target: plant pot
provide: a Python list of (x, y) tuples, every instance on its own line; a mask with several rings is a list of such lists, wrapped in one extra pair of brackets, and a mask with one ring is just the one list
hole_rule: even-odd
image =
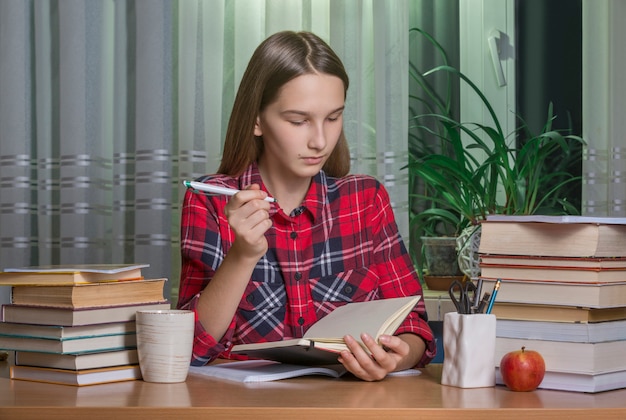
[(465, 276), (435, 276), (425, 275), (424, 278), (426, 285), (429, 290), (442, 291), (448, 291), (451, 285), (455, 280), (463, 283)]
[(479, 250), (481, 234), (481, 227), (479, 225), (466, 227), (457, 238), (457, 248), (459, 269), (467, 276), (472, 279), (477, 279), (480, 275), (480, 258), (478, 250)]
[(426, 274), (430, 276), (462, 276), (463, 274), (460, 270), (458, 264), (458, 258), (456, 246), (456, 237), (423, 237), (421, 238), (424, 249), (425, 264)]

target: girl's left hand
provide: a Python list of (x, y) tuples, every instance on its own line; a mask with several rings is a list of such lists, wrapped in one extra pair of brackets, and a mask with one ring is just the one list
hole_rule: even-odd
[(381, 335), (379, 344), (368, 334), (361, 334), (361, 340), (370, 351), (371, 355), (351, 336), (345, 336), (344, 340), (350, 350), (341, 352), (339, 360), (349, 372), (366, 381), (378, 381), (383, 379), (391, 372), (415, 366), (425, 349), (425, 345), (421, 339), (413, 334), (404, 334), (400, 336)]

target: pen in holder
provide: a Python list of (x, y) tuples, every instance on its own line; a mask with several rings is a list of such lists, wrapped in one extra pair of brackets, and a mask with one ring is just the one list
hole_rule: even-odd
[(492, 314), (460, 314), (455, 312), (445, 313), (443, 334), (444, 354), (442, 377), (442, 385), (448, 385), (463, 388), (474, 388), (495, 386), (495, 352), (496, 330), (496, 317)]

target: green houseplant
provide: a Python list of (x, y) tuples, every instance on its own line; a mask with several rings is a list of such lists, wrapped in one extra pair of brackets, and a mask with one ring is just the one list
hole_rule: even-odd
[[(407, 166), (411, 184), (411, 199), (421, 203), (422, 207), (410, 213), (411, 238), (445, 234), (453, 236), (463, 235), (462, 241), (457, 241), (457, 249), (469, 244), (472, 233), (489, 214), (578, 214), (579, 210), (568, 199), (569, 189), (578, 178), (567, 169), (580, 157), (583, 141), (580, 137), (553, 128), (554, 115), (550, 104), (545, 125), (539, 133), (533, 133), (519, 115), (517, 131), (513, 133), (504, 133), (494, 109), (480, 89), (463, 73), (448, 64), (444, 49), (430, 35), (418, 29), (411, 29), (420, 33), (439, 53), (444, 63), (422, 72), (411, 66), (410, 75), (418, 89), (410, 96), (412, 104), (419, 104), (421, 110), (411, 107), (411, 134), (409, 140), (409, 162)], [(464, 122), (454, 115), (451, 104), (452, 89), (462, 83), (466, 84), (476, 96), (478, 106), (483, 106), (492, 121), (489, 125), (473, 122)], [(430, 80), (435, 76), (447, 79), (445, 92), (441, 95)], [(423, 266), (423, 254), (415, 258), (421, 273)]]

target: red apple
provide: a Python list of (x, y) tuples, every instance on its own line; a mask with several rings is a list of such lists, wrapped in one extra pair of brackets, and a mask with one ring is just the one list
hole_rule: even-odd
[(513, 351), (506, 354), (502, 357), (500, 364), (500, 371), (504, 384), (510, 389), (514, 391), (531, 391), (537, 388), (543, 380), (545, 372), (545, 363), (541, 354), (536, 351), (530, 350), (526, 350), (523, 346), (521, 350)]

